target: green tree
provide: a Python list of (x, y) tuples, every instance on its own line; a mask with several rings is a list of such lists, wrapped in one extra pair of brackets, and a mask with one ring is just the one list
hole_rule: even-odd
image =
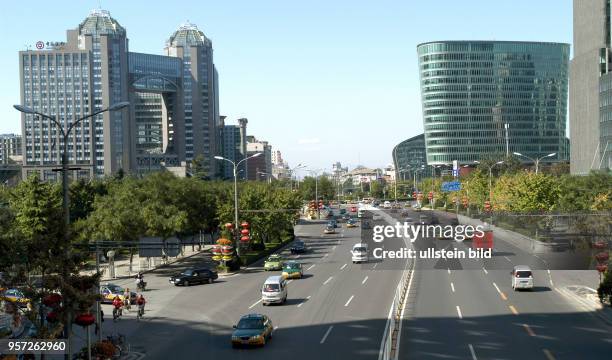
[(201, 154), (199, 154), (192, 160), (191, 164), (192, 176), (195, 178), (203, 180), (209, 179), (209, 175), (207, 171), (206, 170), (206, 161), (205, 157)]

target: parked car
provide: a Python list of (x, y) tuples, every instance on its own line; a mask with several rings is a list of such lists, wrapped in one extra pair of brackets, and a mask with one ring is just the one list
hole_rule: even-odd
[(290, 248), (290, 252), (293, 254), (305, 253), (307, 249), (306, 250), (306, 246), (304, 242), (300, 240), (298, 240), (294, 242)]
[[(124, 294), (126, 290), (124, 288), (115, 284), (110, 283), (100, 284), (100, 293), (102, 296), (102, 303), (112, 303), (113, 299), (117, 296), (123, 301), (125, 300)], [(136, 299), (136, 292), (130, 291), (130, 303), (135, 303)]]
[(31, 300), (25, 296), (21, 290), (13, 288), (14, 289), (9, 289), (5, 290), (0, 299), (1, 300), (7, 301), (17, 305), (17, 306), (22, 307), (27, 307)]
[(231, 337), (232, 348), (233, 347), (256, 345), (264, 346), (268, 340), (272, 339), (272, 333), (274, 328), (272, 323), (268, 316), (260, 314), (249, 314), (241, 317), (241, 318), (237, 324), (233, 326), (234, 330)]
[(295, 261), (289, 261), (284, 264), (282, 272), (281, 276), (282, 275), (285, 279), (292, 278), (302, 278), (303, 274), (302, 267), (300, 263)]
[(185, 286), (189, 286), (195, 284), (211, 283), (219, 277), (216, 271), (206, 268), (194, 268), (192, 269), (188, 269), (170, 278), (169, 282), (174, 284), (176, 286), (182, 285)]
[(284, 260), (281, 255), (276, 254), (272, 254), (274, 255), (271, 255), (265, 260), (264, 265), (264, 270), (266, 271), (281, 270)]

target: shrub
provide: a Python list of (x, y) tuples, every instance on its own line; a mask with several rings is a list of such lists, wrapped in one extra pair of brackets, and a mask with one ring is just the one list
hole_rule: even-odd
[(612, 273), (610, 270), (605, 273), (604, 278), (597, 290), (599, 298), (602, 303), (607, 303), (612, 305)]

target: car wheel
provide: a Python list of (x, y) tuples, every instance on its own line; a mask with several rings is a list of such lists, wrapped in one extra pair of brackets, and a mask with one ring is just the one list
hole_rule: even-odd
[(262, 306), (266, 306), (267, 304), (268, 303), (262, 302)]
[(261, 345), (262, 347), (265, 346), (266, 342), (266, 337), (263, 337), (262, 340), (262, 344)]
[(189, 281), (185, 280), (187, 281), (184, 281), (184, 286), (186, 287), (190, 286), (190, 285)]

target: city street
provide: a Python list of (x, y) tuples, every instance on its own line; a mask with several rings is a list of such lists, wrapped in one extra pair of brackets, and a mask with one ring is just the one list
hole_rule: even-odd
[[(290, 281), (288, 288), (288, 300), (286, 305), (262, 306), (260, 289), (265, 279), (280, 272), (264, 272), (260, 266), (254, 266), (234, 275), (219, 278), (214, 284), (186, 287), (175, 287), (168, 283), (169, 276), (185, 267), (186, 263), (200, 263), (206, 258), (200, 255), (147, 275), (150, 290), (146, 292), (149, 302), (144, 320), (137, 322), (130, 313), (116, 324), (107, 318), (104, 332), (115, 331), (126, 334), (134, 351), (146, 355), (146, 359), (192, 358), (192, 354), (201, 354), (206, 357), (253, 358), (287, 357), (308, 359), (317, 358), (336, 359), (340, 356), (367, 359), (377, 358), (393, 295), (402, 272), (375, 269), (378, 263), (352, 264), (349, 252), (353, 244), (359, 242), (360, 228), (346, 229), (341, 222), (336, 234), (323, 235), (324, 220), (305, 223), (296, 227), (297, 238), (305, 241), (309, 251), (301, 255), (290, 255), (283, 251), (287, 259), (294, 259), (302, 263), (305, 278)], [(263, 349), (232, 349), (230, 341), (232, 327), (241, 316), (249, 313), (260, 313), (269, 315), (275, 327), (272, 341)], [(105, 313), (110, 314), (110, 307), (106, 306)]]
[[(400, 359), (554, 359), (602, 359), (608, 357), (612, 344), (612, 328), (596, 317), (582, 310), (578, 306), (555, 289), (555, 271), (534, 270), (535, 288), (531, 291), (512, 291), (510, 271), (514, 265), (533, 263), (533, 256), (503, 241), (495, 241), (495, 253), (491, 259), (478, 260), (468, 259), (442, 261), (436, 260), (418, 261), (404, 319), (400, 345)], [(437, 240), (417, 239), (414, 248), (421, 249), (433, 246), (438, 248), (452, 246), (462, 249), (471, 246), (471, 242), (458, 243), (451, 240)], [(412, 211), (411, 217), (419, 215)]]

